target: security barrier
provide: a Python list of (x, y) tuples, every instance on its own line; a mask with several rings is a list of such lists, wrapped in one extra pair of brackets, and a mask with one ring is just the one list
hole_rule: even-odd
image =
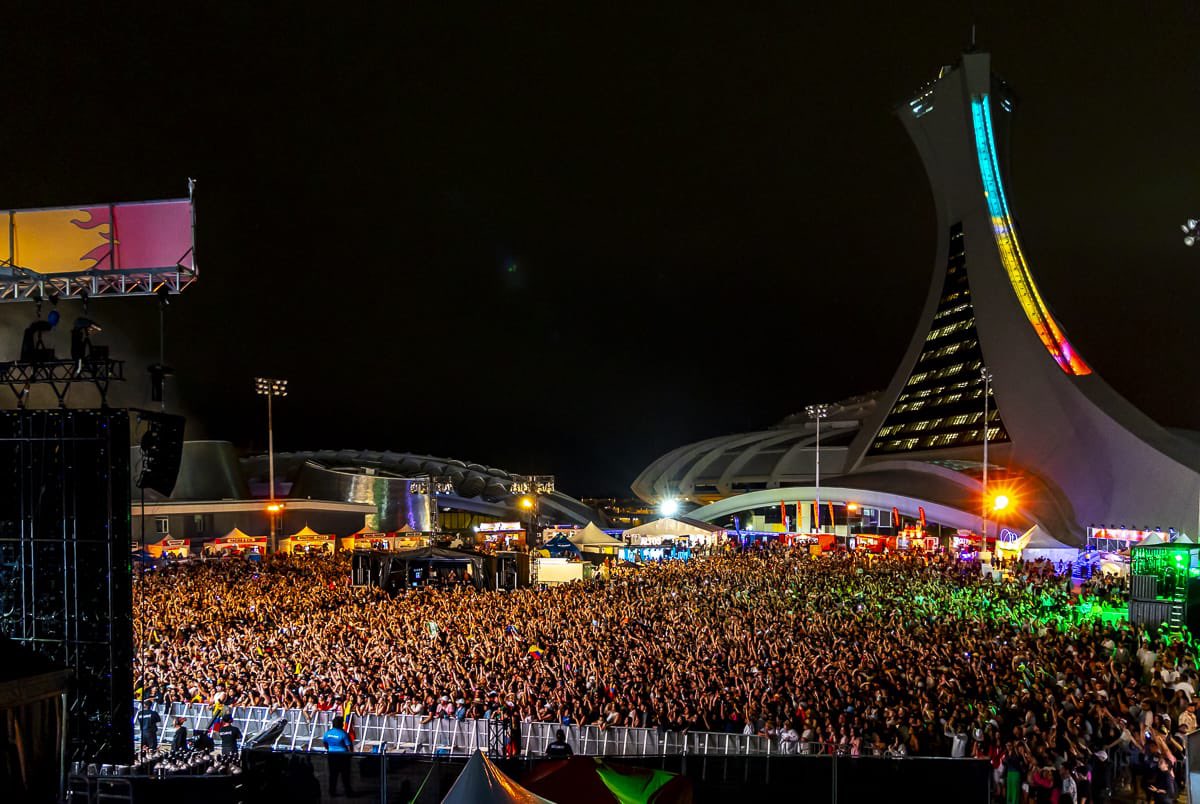
[[(673, 756), (677, 755), (766, 756), (783, 753), (829, 754), (829, 747), (819, 744), (783, 743), (762, 736), (727, 733), (662, 731), (649, 728), (582, 726), (565, 726), (552, 722), (522, 722), (516, 755), (540, 756), (561, 728), (577, 754), (604, 756)], [(488, 751), (488, 719), (427, 718), (415, 715), (353, 715), (350, 719), (359, 751), (466, 756), (478, 749)], [(286, 719), (287, 725), (271, 746), (277, 750), (323, 751), (322, 735), (331, 725), (336, 712), (272, 707), (230, 707), (219, 711), (209, 704), (154, 704), (162, 720), (160, 741), (169, 741), (175, 718), (183, 717), (188, 730), (207, 729), (218, 716), (229, 713), (246, 738), (261, 732), (281, 717)]]

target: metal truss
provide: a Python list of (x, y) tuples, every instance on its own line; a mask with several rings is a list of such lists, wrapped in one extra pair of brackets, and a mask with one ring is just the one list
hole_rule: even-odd
[(22, 268), (4, 266), (0, 268), (0, 303), (34, 301), (40, 298), (79, 299), (124, 296), (141, 296), (154, 295), (163, 289), (172, 294), (179, 294), (197, 280), (197, 272), (177, 265), (169, 268), (105, 271), (87, 271), (53, 274), (42, 274)]
[(35, 384), (45, 384), (51, 386), (61, 407), (66, 407), (66, 396), (72, 384), (87, 383), (96, 387), (100, 393), (102, 407), (106, 405), (107, 391), (111, 381), (124, 381), (124, 361), (95, 357), (82, 360), (59, 360), (39, 362), (0, 362), (0, 381), (7, 385), (16, 398), (18, 408), (24, 409), (28, 400), (30, 387)]

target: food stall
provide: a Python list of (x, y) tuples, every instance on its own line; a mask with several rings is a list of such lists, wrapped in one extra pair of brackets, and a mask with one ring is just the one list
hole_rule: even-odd
[(300, 531), (284, 538), (279, 542), (279, 552), (291, 554), (333, 554), (337, 547), (337, 541), (334, 535), (321, 534), (313, 530), (306, 524)]
[(622, 535), (628, 546), (669, 547), (673, 549), (692, 549), (714, 547), (726, 537), (726, 530), (719, 526), (686, 517), (665, 517), (624, 531)]
[[(155, 559), (165, 558), (182, 559), (190, 556), (190, 539), (164, 538), (157, 541), (146, 543), (145, 550), (147, 557)], [(141, 547), (136, 541), (133, 545), (134, 552), (141, 551)]]
[(430, 540), (426, 535), (406, 525), (396, 532), (381, 532), (365, 527), (354, 533), (338, 540), (340, 549), (348, 551), (361, 550), (383, 550), (387, 551), (406, 550), (429, 546)]
[(250, 536), (236, 527), (225, 535), (209, 542), (203, 546), (203, 555), (207, 557), (236, 556), (255, 557), (261, 558), (267, 551), (267, 536)]
[(487, 550), (495, 551), (521, 549), (526, 545), (526, 532), (521, 522), (483, 522), (478, 525), (476, 531), (480, 547)]

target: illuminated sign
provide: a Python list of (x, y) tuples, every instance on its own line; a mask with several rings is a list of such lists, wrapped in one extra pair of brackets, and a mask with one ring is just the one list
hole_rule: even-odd
[(1000, 529), (998, 539), (1003, 542), (1014, 542), (1021, 538), (1021, 533), (1006, 527)]
[(485, 522), (478, 525), (479, 532), (503, 532), (524, 530), (520, 522)]
[(1172, 538), (1175, 534), (1173, 529), (1165, 532), (1160, 529), (1144, 530), (1125, 528), (1106, 528), (1088, 527), (1088, 535), (1089, 539), (1106, 539), (1137, 543), (1152, 535), (1156, 535), (1165, 540)]

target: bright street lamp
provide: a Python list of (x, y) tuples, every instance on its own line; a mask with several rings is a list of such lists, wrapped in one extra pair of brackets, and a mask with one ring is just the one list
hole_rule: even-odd
[(256, 393), (267, 398), (268, 425), (269, 498), (268, 510), (270, 526), (269, 551), (273, 554), (276, 550), (276, 515), (282, 510), (282, 506), (276, 503), (275, 496), (274, 452), (273, 445), (273, 412), (272, 401), (274, 397), (286, 397), (288, 383), (287, 379), (279, 379), (256, 377), (255, 382)]
[(815, 523), (816, 533), (820, 532), (820, 429), (821, 420), (829, 416), (830, 405), (819, 403), (806, 406), (805, 410), (808, 417), (816, 421), (815, 464)]
[(673, 517), (679, 510), (679, 501), (673, 498), (667, 498), (660, 503), (659, 510), (662, 516), (667, 517)]
[(1009, 496), (1002, 494), (996, 494), (992, 499), (992, 511), (999, 512), (1006, 510), (1010, 504)]

